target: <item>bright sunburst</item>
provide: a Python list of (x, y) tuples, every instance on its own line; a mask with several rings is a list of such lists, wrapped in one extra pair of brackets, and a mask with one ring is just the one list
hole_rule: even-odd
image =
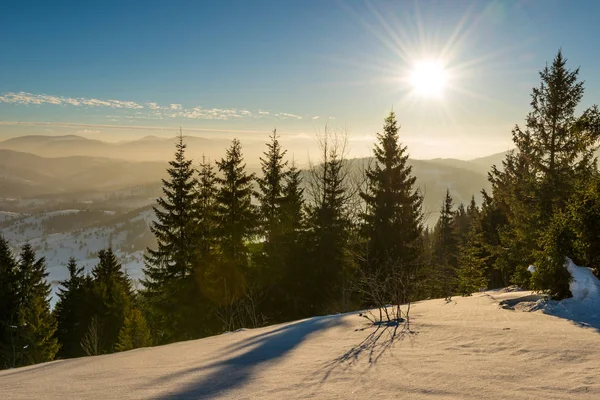
[(441, 97), (447, 82), (447, 74), (442, 63), (435, 61), (422, 61), (414, 64), (409, 80), (415, 93), (424, 97)]

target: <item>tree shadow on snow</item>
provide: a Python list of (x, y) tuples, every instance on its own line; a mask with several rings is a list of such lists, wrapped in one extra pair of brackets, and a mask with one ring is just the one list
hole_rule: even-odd
[(373, 323), (369, 323), (367, 327), (356, 330), (359, 331), (372, 330), (361, 342), (351, 348), (345, 353), (325, 366), (326, 371), (322, 381), (323, 383), (328, 379), (332, 372), (338, 368), (345, 370), (362, 359), (366, 357), (368, 364), (373, 365), (388, 351), (390, 351), (395, 343), (404, 339), (412, 337), (418, 333), (411, 329), (411, 325), (405, 320), (399, 321), (385, 321)]
[[(161, 399), (196, 399), (211, 398), (217, 395), (222, 395), (229, 391), (244, 385), (251, 379), (255, 371), (265, 363), (279, 359), (299, 345), (312, 333), (343, 323), (339, 315), (313, 318), (285, 325), (277, 329), (254, 336), (241, 343), (237, 343), (229, 347), (226, 351), (237, 354), (228, 358), (224, 356), (217, 361), (201, 366), (179, 371), (159, 379), (155, 383), (158, 387), (163, 382), (197, 374), (201, 374), (197, 381), (185, 384), (178, 390), (159, 397)], [(239, 351), (243, 351), (240, 355)]]

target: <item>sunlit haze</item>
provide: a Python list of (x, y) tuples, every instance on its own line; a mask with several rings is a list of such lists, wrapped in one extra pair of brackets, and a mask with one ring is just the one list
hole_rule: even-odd
[(315, 134), (327, 126), (348, 132), (350, 156), (367, 156), (386, 115), (393, 108), (401, 125), (401, 139), (415, 159), (442, 157), (468, 159), (504, 151), (511, 147), (511, 128), (523, 122), (529, 108), (531, 88), (537, 84), (539, 70), (561, 47), (574, 66), (582, 65), (581, 78), (586, 81), (586, 100), (600, 92), (600, 57), (579, 39), (600, 35), (596, 18), (600, 5), (593, 1), (572, 3), (561, 1), (414, 1), (370, 2), (308, 0), (295, 2), (267, 1), (173, 2), (167, 10), (163, 2), (151, 1), (140, 3), (100, 2), (14, 2), (0, 11), (0, 53), (0, 140), (27, 135), (73, 135), (110, 142), (128, 141), (148, 136), (174, 137), (180, 126), (186, 135), (208, 138), (240, 138), (243, 143), (267, 141), (269, 132), (277, 128), (287, 149), (299, 160), (305, 160), (315, 147)]

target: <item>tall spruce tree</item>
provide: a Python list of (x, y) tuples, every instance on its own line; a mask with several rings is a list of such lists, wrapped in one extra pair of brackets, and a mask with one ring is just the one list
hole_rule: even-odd
[(198, 172), (197, 198), (194, 207), (194, 218), (196, 222), (195, 240), (196, 260), (193, 267), (193, 273), (194, 279), (189, 282), (189, 298), (185, 304), (180, 305), (179, 312), (186, 315), (190, 337), (201, 337), (214, 333), (216, 328), (214, 312), (215, 308), (211, 299), (214, 295), (215, 290), (218, 290), (218, 239), (217, 234), (218, 224), (216, 212), (217, 179), (213, 164), (203, 156)]
[(49, 298), (51, 290), (51, 286), (47, 279), (48, 275), (44, 258), (37, 259), (31, 244), (27, 243), (22, 246), (19, 258), (17, 271), (18, 297), (17, 316), (15, 326), (16, 332), (14, 344), (15, 358), (15, 366), (24, 366), (53, 360), (59, 349), (59, 345), (55, 335), (57, 325), (55, 319), (50, 310), (50, 303)]
[(98, 255), (99, 261), (92, 271), (93, 283), (93, 301), (92, 310), (98, 324), (99, 336), (99, 349), (100, 353), (111, 353), (115, 351), (118, 341), (118, 337), (127, 315), (131, 307), (132, 299), (132, 291), (131, 280), (123, 270), (121, 265), (111, 248), (99, 251)]
[(285, 176), (281, 205), (281, 250), (283, 262), (282, 267), (282, 280), (278, 288), (282, 294), (283, 304), (287, 318), (300, 318), (305, 304), (303, 300), (306, 292), (305, 288), (309, 287), (311, 282), (307, 280), (306, 267), (306, 250), (304, 245), (305, 235), (305, 216), (304, 189), (302, 183), (301, 171), (296, 166), (294, 160)]
[(246, 173), (240, 140), (234, 139), (224, 158), (216, 163), (222, 175), (216, 179), (220, 186), (216, 198), (216, 216), (218, 224), (217, 231), (221, 257), (218, 274), (221, 284), (218, 293), (221, 303), (229, 303), (242, 294), (245, 288), (248, 270), (249, 254), (247, 243), (256, 233), (257, 221), (257, 213), (256, 208), (252, 203), (254, 174)]
[[(260, 159), (262, 173), (262, 177), (258, 178), (259, 191), (258, 198), (260, 206), (260, 211), (261, 233), (265, 235), (266, 244), (271, 244), (280, 231), (281, 219), (281, 206), (284, 187), (284, 180), (286, 173), (287, 161), (282, 160), (285, 157), (286, 151), (282, 149), (275, 130), (274, 130), (267, 145), (267, 150)], [(267, 247), (266, 249), (267, 255), (272, 250)]]
[[(195, 204), (195, 217), (197, 226), (196, 237), (196, 244), (199, 254), (200, 261), (198, 266), (201, 268), (210, 265), (216, 253), (216, 233), (217, 227), (216, 212), (217, 179), (214, 170), (213, 164), (204, 157), (199, 169), (198, 186), (198, 195)], [(204, 276), (204, 271), (200, 270), (200, 274)]]
[[(554, 213), (563, 211), (574, 188), (581, 181), (591, 177), (597, 167), (594, 153), (600, 132), (600, 116), (596, 106), (586, 109), (581, 116), (575, 116), (576, 109), (582, 98), (584, 90), (583, 83), (578, 81), (578, 69), (571, 71), (566, 68), (566, 61), (559, 50), (552, 64), (540, 71), (541, 85), (532, 91), (531, 111), (527, 117), (525, 130), (516, 125), (512, 136), (518, 150), (509, 154), (504, 164), (504, 172), (494, 169), (490, 176), (494, 196), (507, 206), (509, 224), (501, 234), (504, 248), (508, 249), (498, 257), (499, 269), (515, 271), (516, 282), (528, 286), (527, 266), (537, 258), (536, 275), (548, 275), (534, 280), (539, 283), (544, 282), (538, 289), (549, 289), (555, 293), (568, 293), (568, 284), (563, 269), (564, 255), (557, 255), (556, 249), (540, 247), (543, 243), (550, 247), (553, 240), (539, 241), (554, 219)], [(549, 282), (554, 282), (552, 290), (548, 286)]]
[(87, 307), (89, 299), (89, 280), (83, 274), (84, 267), (78, 267), (75, 259), (70, 257), (67, 267), (70, 276), (65, 280), (60, 282), (60, 287), (57, 295), (58, 300), (53, 311), (57, 321), (57, 327), (56, 336), (60, 345), (60, 350), (57, 357), (68, 358), (81, 356), (85, 355), (80, 344), (90, 322), (88, 317), (89, 311)]
[(181, 311), (188, 302), (194, 287), (193, 280), (194, 266), (198, 260), (196, 248), (198, 233), (194, 207), (197, 197), (195, 171), (192, 166), (192, 161), (186, 158), (186, 146), (181, 130), (177, 138), (175, 159), (170, 162), (167, 171), (169, 178), (163, 180), (163, 197), (157, 198), (157, 206), (153, 208), (157, 219), (152, 223), (151, 230), (157, 239), (157, 249), (146, 249), (143, 285), (152, 317), (152, 325), (157, 336), (154, 340), (158, 343), (165, 343), (180, 339), (191, 339), (187, 326), (190, 321)]
[(415, 186), (416, 178), (412, 173), (412, 168), (408, 163), (407, 147), (402, 145), (399, 139), (399, 128), (394, 111), (390, 113), (385, 120), (382, 134), (377, 133), (377, 142), (373, 150), (375, 162), (366, 172), (367, 190), (360, 192), (360, 196), (366, 202), (366, 212), (362, 215), (363, 223), (363, 233), (367, 240), (366, 268), (383, 280), (390, 273), (400, 273), (407, 283), (414, 284), (416, 272), (422, 261), (423, 251), (421, 238), (423, 217), (422, 208), (422, 197)]
[(435, 253), (438, 269), (437, 276), (439, 283), (440, 295), (441, 293), (448, 301), (456, 290), (457, 284), (457, 259), (459, 242), (456, 235), (455, 222), (455, 213), (453, 210), (453, 200), (448, 189), (440, 211), (440, 217), (435, 228)]
[(307, 271), (314, 283), (307, 293), (308, 306), (311, 313), (341, 311), (347, 308), (349, 299), (349, 281), (354, 267), (349, 250), (350, 229), (352, 229), (352, 223), (349, 212), (349, 205), (352, 196), (349, 187), (348, 165), (345, 159), (345, 138), (327, 127), (320, 140), (321, 154), (320, 165), (312, 166), (309, 176), (309, 196), (311, 201), (308, 207), (309, 247), (311, 251), (311, 262), (312, 270)]
[(17, 320), (18, 298), (17, 263), (11, 250), (8, 241), (0, 234), (0, 340), (0, 369), (12, 367), (16, 364), (15, 339), (17, 332)]
[(478, 220), (473, 220), (464, 242), (459, 248), (459, 254), (457, 262), (458, 266), (457, 274), (458, 288), (458, 292), (464, 296), (469, 296), (474, 292), (487, 287), (486, 268), (486, 254), (483, 242), (481, 227)]
[(255, 256), (256, 264), (260, 266), (260, 275), (259, 279), (267, 294), (264, 302), (266, 307), (271, 315), (275, 314), (275, 318), (279, 320), (283, 318), (281, 314), (286, 305), (284, 303), (285, 294), (282, 290), (282, 282), (286, 268), (286, 255), (289, 251), (285, 238), (283, 219), (283, 209), (285, 182), (288, 161), (283, 161), (286, 153), (280, 145), (276, 130), (274, 130), (267, 145), (267, 149), (260, 158), (262, 175), (256, 179), (259, 189), (258, 193), (259, 209), (260, 235), (265, 237), (261, 251)]

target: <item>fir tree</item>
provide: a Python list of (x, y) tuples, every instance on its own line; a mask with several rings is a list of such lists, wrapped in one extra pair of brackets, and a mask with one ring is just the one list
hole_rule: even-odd
[(203, 157), (203, 161), (200, 165), (198, 184), (198, 196), (196, 201), (195, 216), (197, 223), (196, 239), (199, 252), (200, 264), (203, 264), (202, 260), (206, 260), (208, 264), (216, 252), (216, 231), (217, 227), (216, 220), (216, 208), (217, 180), (213, 165)]
[(216, 163), (222, 175), (216, 179), (220, 186), (217, 193), (216, 200), (217, 237), (221, 257), (218, 265), (217, 278), (220, 283), (215, 294), (215, 300), (220, 304), (229, 304), (241, 295), (245, 288), (249, 262), (249, 251), (246, 243), (255, 235), (257, 224), (257, 215), (256, 208), (252, 203), (254, 174), (246, 174), (240, 141), (234, 139), (224, 158)]
[(140, 310), (136, 308), (131, 308), (126, 317), (123, 325), (119, 333), (118, 340), (116, 347), (116, 351), (125, 351), (143, 347), (148, 347), (152, 344), (150, 331), (144, 317)]
[(465, 296), (469, 296), (474, 292), (487, 287), (485, 256), (485, 249), (483, 248), (482, 235), (478, 221), (473, 221), (464, 244), (460, 246), (460, 250), (458, 260), (458, 269), (457, 273), (458, 283), (458, 290), (461, 295)]
[(458, 247), (459, 243), (456, 234), (454, 223), (453, 201), (448, 189), (440, 212), (440, 217), (435, 228), (436, 237), (435, 252), (437, 263), (441, 293), (449, 301), (456, 288), (457, 283), (456, 278)]
[(234, 139), (231, 146), (227, 151), (226, 157), (217, 162), (218, 167), (223, 176), (216, 179), (220, 186), (217, 196), (216, 212), (219, 224), (220, 249), (225, 255), (243, 266), (247, 265), (247, 249), (245, 243), (254, 235), (257, 223), (257, 213), (252, 203), (254, 174), (247, 174), (245, 170), (246, 166), (244, 162), (239, 140)]
[(70, 257), (67, 267), (70, 276), (65, 281), (61, 281), (58, 293), (58, 300), (53, 312), (57, 321), (57, 327), (56, 336), (61, 347), (58, 356), (65, 358), (83, 356), (84, 353), (80, 345), (81, 340), (87, 329), (89, 322), (88, 313), (86, 309), (89, 293), (89, 281), (83, 274), (83, 267), (78, 267), (75, 259)]
[(349, 252), (349, 241), (352, 225), (349, 215), (349, 206), (351, 195), (348, 187), (349, 183), (347, 166), (344, 162), (344, 145), (337, 140), (341, 138), (327, 127), (320, 143), (322, 157), (319, 165), (311, 167), (309, 186), (311, 202), (308, 207), (309, 246), (312, 259), (310, 263), (313, 267), (312, 271), (306, 271), (314, 283), (306, 295), (310, 302), (311, 313), (327, 311), (339, 311), (347, 307), (349, 291), (348, 283), (353, 269), (353, 264)]
[[(510, 153), (505, 163), (505, 171), (494, 170), (490, 176), (494, 191), (508, 207), (509, 226), (502, 235), (503, 244), (510, 251), (497, 259), (516, 271), (517, 283), (528, 284), (525, 269), (533, 259), (532, 254), (540, 252), (555, 254), (557, 249), (540, 248), (538, 238), (546, 235), (545, 231), (554, 220), (554, 213), (563, 211), (578, 182), (589, 179), (597, 168), (594, 153), (600, 132), (600, 115), (596, 106), (586, 109), (581, 116), (576, 116), (575, 111), (582, 98), (584, 90), (583, 82), (578, 81), (578, 69), (571, 71), (566, 68), (566, 61), (559, 50), (551, 66), (547, 66), (540, 72), (541, 84), (532, 91), (531, 111), (527, 117), (525, 130), (517, 126), (513, 131), (513, 140), (517, 146), (517, 152)], [(561, 262), (552, 262), (548, 267), (539, 265), (537, 275), (550, 274), (546, 277), (536, 277), (535, 281), (544, 285), (536, 289), (557, 291), (546, 286), (552, 281), (551, 287), (566, 286)], [(551, 245), (555, 241), (548, 239), (544, 245)], [(542, 257), (538, 261), (544, 264), (547, 259)], [(555, 231), (547, 233), (552, 237)]]
[(469, 219), (470, 225), (479, 220), (480, 216), (480, 210), (475, 200), (474, 194), (471, 198), (469, 205), (467, 207), (467, 211), (466, 211), (468, 219)]
[(93, 305), (92, 309), (97, 319), (100, 339), (99, 346), (100, 353), (110, 353), (114, 351), (118, 340), (118, 336), (131, 305), (132, 290), (130, 279), (123, 270), (114, 253), (111, 248), (98, 252), (99, 262), (92, 271), (93, 283)]
[[(281, 218), (281, 210), (282, 196), (284, 188), (285, 169), (287, 166), (287, 161), (283, 161), (286, 151), (281, 148), (275, 129), (270, 137), (271, 141), (267, 145), (267, 150), (264, 154), (264, 158), (260, 158), (261, 163), (262, 177), (257, 179), (260, 191), (258, 197), (260, 205), (260, 217), (262, 232), (265, 236), (266, 243), (271, 244), (280, 230)], [(267, 248), (267, 253), (271, 250)]]
[(192, 276), (198, 255), (196, 249), (198, 233), (194, 207), (197, 201), (195, 172), (192, 166), (192, 161), (187, 159), (185, 154), (186, 146), (182, 132), (180, 132), (176, 145), (175, 159), (169, 162), (168, 172), (169, 179), (163, 179), (163, 196), (157, 200), (157, 206), (153, 208), (157, 219), (152, 223), (151, 230), (157, 241), (157, 249), (148, 249), (145, 258), (144, 279), (145, 295), (148, 299), (148, 305), (152, 311), (154, 328), (157, 334), (157, 342), (169, 342), (180, 339), (190, 338), (185, 325), (189, 322), (180, 311), (184, 304), (189, 301)]
[(17, 267), (17, 263), (10, 249), (8, 242), (0, 234), (0, 303), (2, 306), (0, 308), (0, 369), (10, 367), (16, 364), (15, 355), (15, 337), (17, 333), (17, 318), (18, 296)]
[(302, 317), (301, 304), (307, 287), (311, 284), (306, 278), (306, 250), (304, 246), (305, 232), (304, 191), (302, 184), (301, 172), (292, 160), (291, 167), (286, 172), (282, 192), (279, 227), (279, 231), (276, 250), (279, 257), (279, 281), (275, 288), (277, 292), (276, 300), (282, 303), (273, 307), (286, 309), (281, 312), (287, 313), (285, 319)]
[(16, 323), (16, 335), (14, 343), (15, 359), (15, 366), (24, 366), (53, 360), (59, 349), (59, 345), (55, 336), (56, 326), (56, 321), (50, 310), (49, 296), (51, 291), (50, 286), (46, 279), (48, 275), (44, 258), (37, 259), (34, 251), (31, 245), (28, 243), (22, 246), (17, 269), (18, 295), (18, 303)]
[(364, 235), (368, 242), (367, 247), (366, 268), (377, 275), (382, 281), (393, 272), (402, 274), (407, 282), (414, 282), (417, 269), (422, 261), (422, 197), (415, 187), (416, 178), (412, 174), (412, 168), (408, 163), (407, 148), (399, 142), (399, 128), (394, 112), (390, 112), (384, 123), (383, 134), (377, 134), (377, 143), (373, 149), (375, 164), (366, 171), (367, 190), (361, 192), (360, 196), (366, 202), (366, 212), (362, 215)]

